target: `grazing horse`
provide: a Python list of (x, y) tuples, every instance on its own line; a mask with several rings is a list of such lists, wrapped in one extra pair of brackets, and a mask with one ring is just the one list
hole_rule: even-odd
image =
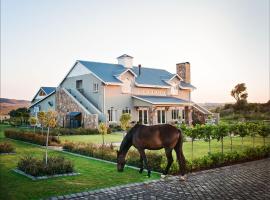
[(182, 148), (183, 142), (183, 138), (181, 130), (180, 130), (173, 126), (168, 124), (148, 126), (136, 124), (135, 126), (130, 129), (124, 138), (120, 146), (120, 148), (117, 152), (117, 168), (119, 172), (122, 172), (126, 163), (125, 159), (128, 151), (132, 145), (139, 151), (140, 155), (140, 173), (144, 172), (143, 171), (143, 161), (148, 172), (148, 177), (150, 177), (151, 171), (149, 167), (147, 162), (147, 158), (144, 149), (152, 150), (158, 150), (164, 148), (166, 154), (167, 160), (167, 164), (166, 168), (163, 173), (165, 176), (168, 172), (170, 167), (173, 162), (172, 150), (175, 150), (178, 162), (181, 175), (184, 176), (185, 172), (185, 159)]

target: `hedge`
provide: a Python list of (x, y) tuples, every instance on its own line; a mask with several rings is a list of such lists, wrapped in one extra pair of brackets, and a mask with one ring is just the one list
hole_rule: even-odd
[(14, 153), (15, 151), (15, 149), (13, 145), (7, 142), (2, 142), (4, 143), (0, 143), (0, 153)]
[[(186, 160), (186, 166), (187, 172), (195, 171), (213, 168), (218, 167), (249, 161), (265, 158), (270, 156), (270, 145), (266, 146), (252, 148), (248, 148), (242, 152), (237, 152), (235, 151), (222, 154), (223, 153), (211, 153), (206, 156), (200, 157), (202, 158), (197, 158), (192, 161)], [(67, 151), (79, 154), (111, 161), (116, 162), (116, 153), (113, 149), (113, 147), (100, 147), (90, 143), (81, 143), (67, 142), (63, 144), (63, 149)], [(146, 152), (149, 165), (152, 170), (159, 172), (163, 172), (167, 164), (167, 160), (165, 155), (152, 152)], [(140, 166), (139, 159), (139, 153), (135, 150), (129, 150), (126, 160), (128, 165), (139, 167)], [(177, 174), (179, 170), (178, 163), (174, 162), (171, 167), (170, 174)]]
[[(24, 141), (28, 142), (45, 146), (46, 144), (46, 135), (37, 134), (30, 132), (25, 132), (20, 130), (12, 129), (7, 129), (4, 131), (5, 137), (18, 140)], [(60, 141), (57, 137), (53, 136), (49, 136), (48, 144), (51, 146), (58, 146), (60, 145)]]

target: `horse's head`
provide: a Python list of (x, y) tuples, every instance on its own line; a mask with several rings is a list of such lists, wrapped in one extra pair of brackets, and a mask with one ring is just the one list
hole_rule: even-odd
[(117, 152), (117, 168), (118, 172), (123, 172), (125, 164), (126, 164), (125, 155), (122, 153), (118, 151)]

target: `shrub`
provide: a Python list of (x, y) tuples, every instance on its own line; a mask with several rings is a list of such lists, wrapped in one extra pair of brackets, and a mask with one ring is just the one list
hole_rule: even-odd
[[(24, 141), (33, 143), (41, 145), (46, 145), (46, 136), (41, 135), (39, 134), (35, 134), (31, 132), (22, 131), (22, 130), (11, 129), (7, 129), (4, 131), (5, 137), (14, 139)], [(48, 141), (49, 145), (54, 146), (56, 146), (60, 144), (60, 140), (59, 140), (55, 137), (54, 136), (50, 136)]]
[(33, 176), (41, 176), (50, 175), (61, 174), (70, 173), (74, 172), (74, 167), (71, 161), (67, 160), (63, 157), (59, 156), (55, 157), (48, 157), (48, 162), (46, 166), (45, 162), (45, 158), (41, 159), (36, 158), (31, 156), (25, 156), (19, 160), (18, 165), (17, 163), (17, 168), (22, 171)]
[(10, 153), (15, 152), (15, 148), (12, 146), (13, 145), (7, 142), (3, 142), (5, 143), (0, 143), (0, 153)]
[(51, 131), (51, 135), (57, 136), (58, 135), (92, 135), (99, 134), (99, 133), (97, 129), (89, 129), (83, 128), (79, 127), (81, 128), (62, 128), (52, 129)]

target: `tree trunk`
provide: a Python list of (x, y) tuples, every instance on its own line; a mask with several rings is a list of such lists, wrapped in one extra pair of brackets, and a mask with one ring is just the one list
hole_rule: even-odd
[(48, 127), (46, 141), (46, 151), (45, 160), (47, 166), (48, 156), (48, 146), (49, 132), (49, 127)]
[(223, 154), (223, 147), (224, 149), (223, 144), (223, 136), (221, 139), (222, 151), (222, 156)]
[(255, 136), (253, 136), (253, 149), (255, 146)]
[(192, 155), (191, 159), (193, 162), (193, 143), (194, 139), (192, 137)]
[(232, 136), (230, 134), (231, 145), (230, 143), (231, 151), (232, 153)]
[(243, 149), (243, 137), (241, 137), (242, 147)]
[(211, 140), (210, 137), (208, 142), (209, 148), (209, 153), (211, 153), (211, 145), (210, 144)]

